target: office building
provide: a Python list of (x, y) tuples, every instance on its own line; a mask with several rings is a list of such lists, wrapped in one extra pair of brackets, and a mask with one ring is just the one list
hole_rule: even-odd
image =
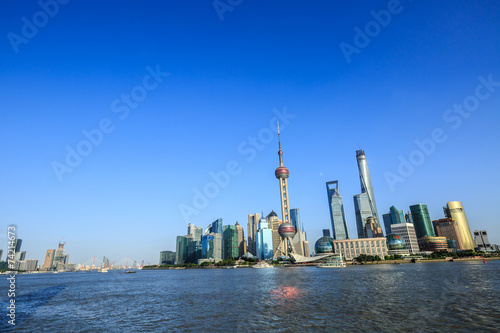
[(492, 245), (490, 243), (488, 239), (487, 232), (484, 230), (475, 230), (474, 233), (474, 240), (477, 250), (486, 252), (493, 251)]
[(402, 237), (406, 244), (406, 248), (409, 252), (409, 254), (415, 254), (419, 252), (419, 248), (418, 241), (413, 223), (399, 223), (397, 224), (391, 224), (391, 233), (396, 234)]
[(403, 210), (399, 211), (395, 206), (391, 206), (390, 208), (391, 220), (392, 224), (406, 223), (404, 211)]
[(432, 221), (433, 227), (434, 227), (435, 235), (439, 237), (444, 237), (448, 239), (448, 241), (452, 240), (455, 241), (454, 248), (461, 250), (465, 249), (461, 238), (457, 223), (453, 219), (449, 218), (445, 218)]
[(202, 257), (205, 259), (212, 259), (217, 262), (222, 260), (222, 234), (216, 233), (210, 233), (212, 234), (202, 236)]
[(30, 260), (26, 260), (26, 271), (36, 271), (38, 267), (38, 260), (34, 260), (28, 259)]
[(267, 260), (273, 258), (273, 230), (270, 228), (266, 219), (262, 218), (259, 223), (259, 227), (256, 233), (256, 246), (257, 256), (259, 260)]
[(475, 247), (468, 221), (461, 201), (455, 201), (453, 202), (448, 202), (446, 207), (443, 208), (446, 217), (454, 220), (457, 224), (460, 235), (464, 249), (473, 250)]
[(391, 232), (391, 226), (392, 222), (391, 218), (391, 214), (390, 212), (382, 215), (384, 226), (386, 236), (387, 234), (388, 236)]
[(301, 228), (300, 221), (300, 217), (299, 208), (292, 208), (294, 209), (290, 209), (290, 217), (291, 223), (295, 228), (296, 231), (299, 231)]
[(339, 188), (338, 180), (326, 182), (326, 186), (329, 204), (330, 215), (333, 235), (333, 239), (343, 240), (344, 239), (349, 239), (348, 229), (347, 226), (344, 209), (342, 196), (340, 195)]
[(202, 258), (202, 241), (192, 240), (188, 242), (187, 251), (187, 257), (186, 262), (189, 263), (197, 263), (198, 259)]
[(54, 249), (50, 249), (52, 250), (47, 250), (43, 266), (42, 265), (42, 270), (52, 270), (52, 269), (54, 265), (54, 259), (56, 250)]
[(223, 222), (222, 218), (220, 218), (216, 220), (212, 223), (212, 227), (211, 231), (214, 233), (217, 233), (222, 235), (223, 231)]
[(253, 214), (249, 214), (248, 216), (247, 233), (248, 233), (247, 240), (247, 252), (251, 253), (252, 255), (256, 256), (257, 252), (256, 251), (256, 242), (255, 233), (256, 233), (258, 229), (258, 225), (261, 218), (261, 214), (257, 213)]
[[(356, 217), (358, 226), (358, 237), (362, 237), (359, 232), (363, 232), (365, 222), (367, 217), (374, 217), (376, 226), (380, 228), (380, 221), (377, 209), (375, 197), (370, 175), (364, 150), (357, 150), (356, 155), (361, 187), (361, 194), (357, 196), (354, 196), (355, 207), (356, 211)], [(363, 211), (369, 211), (369, 213), (363, 213)], [(362, 197), (357, 197), (364, 194), (366, 195)]]
[(223, 227), (223, 244), (222, 242), (223, 250), (223, 254), (222, 259), (239, 259), (239, 254), (238, 231), (236, 227), (232, 225), (228, 225)]
[(238, 221), (237, 221), (235, 225), (236, 228), (238, 233), (238, 258), (240, 258), (247, 252), (246, 241), (244, 235), (244, 231)]
[(188, 246), (189, 242), (193, 239), (192, 235), (188, 235), (184, 236), (177, 236), (176, 241), (176, 255), (175, 264), (182, 264), (187, 263), (188, 257)]
[(331, 237), (330, 230), (328, 229), (323, 229), (323, 237)]
[(14, 261), (25, 261), (26, 255), (26, 251), (19, 251), (21, 252), (16, 252), (15, 255)]
[(379, 237), (377, 238), (349, 239), (350, 240), (334, 240), (333, 243), (334, 252), (337, 254), (340, 254), (344, 256), (345, 260), (352, 260), (362, 254), (374, 256), (378, 256), (383, 260), (388, 253), (388, 251), (385, 237)]
[(192, 235), (193, 239), (193, 241), (197, 241), (201, 242), (202, 237), (204, 233), (202, 227), (198, 227), (195, 225), (191, 223), (188, 224), (188, 229), (187, 233), (188, 235)]
[(14, 246), (15, 253), (17, 253), (21, 251), (22, 239), (15, 239), (13, 248)]
[(160, 259), (159, 264), (162, 265), (174, 265), (175, 263), (176, 257), (176, 253), (172, 251), (161, 251), (160, 254)]
[(410, 209), (417, 237), (417, 238), (421, 238), (425, 236), (433, 237), (435, 236), (430, 217), (427, 206), (426, 204), (417, 204), (410, 206)]
[(3, 250), (0, 250), (0, 262), (2, 260), (3, 252)]
[(67, 263), (68, 264), (69, 262), (69, 255), (66, 255), (65, 252), (64, 245), (67, 243), (64, 241), (60, 241), (59, 244), (58, 248), (55, 253), (53, 264), (53, 268), (57, 270), (64, 270)]
[(354, 196), (354, 206), (355, 210), (356, 222), (358, 234), (358, 238), (367, 238), (365, 232), (365, 225), (368, 218), (372, 216), (371, 206), (370, 205), (368, 196), (365, 192)]
[(413, 218), (411, 212), (407, 212), (405, 215), (405, 219), (407, 223), (411, 223), (414, 224)]
[(273, 255), (275, 254), (277, 249), (280, 245), (280, 236), (278, 231), (279, 227), (282, 223), (282, 220), (279, 219), (277, 215), (274, 211), (270, 211), (272, 212), (268, 214), (265, 219), (266, 219), (268, 223), (268, 227), (273, 230), (272, 231)]

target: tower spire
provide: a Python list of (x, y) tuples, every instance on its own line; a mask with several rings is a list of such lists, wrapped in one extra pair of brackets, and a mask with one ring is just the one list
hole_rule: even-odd
[(279, 148), (278, 155), (279, 153), (280, 166), (283, 166), (283, 156), (282, 158), (283, 152), (281, 148), (280, 133), (279, 125), (279, 121), (277, 121), (278, 137), (279, 144)]

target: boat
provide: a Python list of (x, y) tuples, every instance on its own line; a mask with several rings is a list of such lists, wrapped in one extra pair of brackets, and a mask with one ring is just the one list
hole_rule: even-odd
[(102, 269), (98, 271), (101, 273), (108, 273), (108, 269), (106, 268), (102, 268)]
[(273, 268), (273, 266), (264, 261), (260, 261), (262, 262), (258, 262), (255, 266), (254, 264), (253, 268)]
[(339, 253), (339, 255), (335, 255), (331, 257), (330, 257), (328, 261), (324, 263), (319, 263), (317, 266), (317, 268), (342, 268), (346, 267), (346, 265), (344, 261), (343, 262), (342, 257)]
[(136, 273), (136, 271), (132, 270), (128, 270), (128, 271), (123, 272), (125, 273)]

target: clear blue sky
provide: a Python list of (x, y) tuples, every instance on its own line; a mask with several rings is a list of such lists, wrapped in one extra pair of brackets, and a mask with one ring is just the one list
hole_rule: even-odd
[[(43, 15), (37, 2), (2, 1), (0, 16), (0, 159), (0, 210), (2, 246), (5, 254), (7, 224), (17, 224), (28, 258), (42, 261), (46, 250), (55, 248), (63, 235), (71, 262), (84, 263), (94, 256), (101, 260), (103, 255), (119, 261), (127, 257), (157, 263), (160, 250), (175, 250), (175, 237), (186, 233), (187, 223), (178, 207), (192, 204), (195, 188), (202, 190), (211, 180), (209, 173), (224, 170), (229, 161), (237, 161), (240, 171), (206, 206), (190, 216), (190, 221), (202, 227), (221, 217), (226, 225), (239, 221), (246, 229), (247, 213), (280, 211), (278, 182), (273, 175), (278, 163), (276, 135), (265, 142), (250, 162), (248, 137), (266, 134), (276, 109), (296, 116), (283, 124), (282, 139), (285, 165), (290, 169), (289, 188), (291, 206), (298, 207), (311, 244), (320, 237), (322, 229), (331, 227), (325, 185), (325, 181), (339, 180), (351, 237), (357, 237), (352, 196), (360, 192), (355, 153), (359, 145), (366, 153), (380, 215), (392, 205), (405, 210), (414, 203), (427, 203), (433, 220), (443, 217), (442, 208), (448, 201), (462, 200), (472, 229), (486, 229), (492, 243), (500, 243), (498, 212), (500, 178), (497, 171), (500, 160), (496, 147), (500, 141), (500, 84), (480, 88), (481, 100), (475, 98), (480, 76), (500, 83), (500, 3), (489, 1), (401, 1), (382, 28), (370, 13), (388, 9), (388, 1), (357, 1), (341, 4), (335, 1), (244, 1), (219, 15), (212, 1), (73, 1), (48, 8), (54, 16)], [(413, 172), (392, 188), (386, 180), (387, 171), (398, 175), (399, 158), (417, 157), (415, 140), (430, 139), (435, 128), (441, 128), (446, 136)], [(82, 161), (58, 179), (53, 163), (66, 164), (67, 147), (86, 150), (84, 132), (102, 125), (108, 132)], [(475, 109), (464, 117), (446, 111), (465, 100)], [(129, 108), (120, 98), (133, 92), (141, 101)], [(370, 40), (355, 40), (357, 26), (364, 32), (368, 24)], [(347, 62), (340, 45), (355, 47), (359, 46)], [(169, 73), (157, 77), (159, 84), (148, 74), (147, 67)], [(29, 28), (36, 21), (38, 31)], [(144, 78), (150, 90), (143, 89)]]

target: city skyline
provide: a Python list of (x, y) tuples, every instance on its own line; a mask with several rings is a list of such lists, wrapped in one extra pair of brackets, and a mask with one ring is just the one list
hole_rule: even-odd
[[(280, 211), (275, 179), (277, 135), (276, 120), (286, 140), (286, 164), (293, 180), (291, 208), (298, 208), (309, 240), (319, 239), (324, 228), (331, 228), (330, 212), (324, 190), (327, 181), (337, 180), (341, 183), (345, 218), (352, 239), (357, 229), (352, 197), (360, 192), (355, 150), (366, 150), (379, 219), (393, 206), (408, 212), (411, 205), (426, 204), (432, 221), (444, 218), (443, 208), (448, 202), (461, 201), (471, 230), (486, 230), (491, 243), (500, 243), (495, 210), (500, 180), (485, 172), (490, 165), (499, 165), (500, 156), (490, 151), (499, 140), (500, 68), (497, 45), (500, 4), (489, 2), (431, 3), (402, 1), (396, 15), (361, 47), (357, 31), (375, 20), (373, 14), (387, 9), (388, 1), (335, 4), (323, 0), (314, 5), (299, 3), (244, 2), (221, 17), (210, 2), (195, 5), (179, 2), (138, 4), (119, 9), (117, 3), (75, 2), (60, 5), (58, 13), (15, 49), (7, 34), (23, 35), (23, 16), (29, 21), (42, 9), (37, 2), (23, 4), (7, 0), (0, 22), (2, 60), (0, 64), (0, 81), (3, 87), (0, 140), (1, 173), (0, 248), (6, 253), (6, 229), (15, 223), (27, 258), (43, 264), (45, 254), (64, 237), (71, 264), (105, 256), (113, 260), (128, 257), (157, 263), (160, 251), (175, 250), (176, 235), (184, 235), (189, 222), (203, 227), (221, 217), (227, 225), (241, 224), (246, 229), (248, 213)], [(354, 45), (358, 51), (347, 57), (340, 45)]]

